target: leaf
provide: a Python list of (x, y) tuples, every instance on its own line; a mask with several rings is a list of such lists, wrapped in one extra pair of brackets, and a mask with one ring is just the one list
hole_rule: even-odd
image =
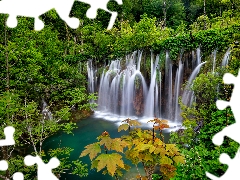
[(166, 144), (166, 151), (168, 151), (170, 156), (177, 155), (179, 154), (179, 150), (178, 149), (175, 145), (176, 144)]
[(185, 164), (185, 160), (183, 156), (174, 156), (173, 159), (176, 163), (180, 163)]
[(162, 156), (166, 154), (168, 152), (164, 149), (166, 148), (160, 147), (159, 147), (154, 150), (154, 154), (158, 154)]
[(166, 156), (162, 156), (160, 160), (160, 161), (161, 164), (165, 164), (172, 165), (173, 161), (169, 158)]
[(102, 154), (97, 157), (96, 160), (100, 161), (98, 162), (97, 171), (99, 171), (106, 167), (107, 167), (107, 169), (109, 173), (109, 174), (113, 176), (117, 169), (117, 165), (118, 166), (122, 168), (124, 168), (124, 164), (122, 160), (122, 156), (119, 154), (114, 153), (112, 154)]
[(102, 138), (101, 136), (101, 141), (99, 142), (101, 146), (102, 145), (106, 146), (106, 147), (109, 151), (111, 149), (111, 145), (113, 141), (113, 139), (111, 139), (111, 138), (107, 136), (103, 136)]
[(129, 125), (127, 124), (123, 124), (118, 127), (118, 132), (123, 131), (121, 130), (127, 131), (129, 127)]
[(99, 143), (95, 143), (85, 146), (86, 149), (84, 150), (83, 151), (80, 156), (81, 157), (86, 156), (88, 153), (91, 160), (94, 160), (92, 159), (96, 157), (98, 153), (101, 153), (101, 149)]
[(147, 161), (153, 161), (153, 158), (151, 154), (149, 153), (148, 152), (145, 156), (144, 160)]
[(168, 120), (157, 118), (152, 119), (154, 120), (150, 120), (147, 122), (154, 122), (154, 124), (160, 124), (158, 125), (164, 124), (168, 124)]
[(128, 119), (121, 121), (124, 122), (128, 123), (129, 126), (139, 126), (142, 124), (136, 120), (131, 120), (130, 118), (126, 118)]
[(151, 153), (155, 151), (154, 150), (157, 148), (155, 146), (151, 145), (149, 149), (150, 154)]
[(120, 139), (122, 138), (116, 138), (112, 140), (111, 149), (112, 150), (114, 150), (118, 152), (123, 152), (123, 148), (129, 145), (130, 144), (125, 141)]
[(140, 144), (136, 146), (135, 149), (140, 150), (138, 151), (143, 151), (150, 148), (152, 145), (146, 144)]
[(142, 124), (136, 120), (131, 120), (129, 123), (130, 126), (140, 126)]

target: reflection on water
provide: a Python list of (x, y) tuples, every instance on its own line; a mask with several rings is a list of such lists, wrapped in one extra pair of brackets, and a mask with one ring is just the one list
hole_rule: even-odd
[[(118, 133), (117, 129), (120, 124), (122, 120), (126, 119), (126, 117), (115, 117), (106, 115), (103, 120), (104, 115), (101, 116), (98, 112), (93, 116), (82, 120), (77, 123), (78, 128), (73, 131), (73, 135), (66, 134), (61, 132), (51, 137), (46, 141), (44, 145), (44, 149), (46, 150), (59, 147), (59, 143), (61, 147), (69, 147), (75, 150), (71, 153), (70, 160), (77, 160), (86, 145), (93, 143), (97, 141), (97, 136), (101, 135), (102, 132), (105, 131), (109, 132), (112, 138), (120, 137), (120, 136), (128, 133), (123, 131)], [(72, 175), (62, 175), (61, 180), (69, 179), (70, 180), (111, 180), (115, 179), (108, 175), (103, 175), (102, 172), (98, 172), (94, 169), (93, 169), (89, 171), (89, 175), (84, 178), (80, 178), (76, 176)], [(138, 173), (137, 169), (134, 165), (129, 172), (125, 172), (124, 176), (120, 179), (125, 179), (129, 180), (135, 177)], [(138, 119), (142, 124), (142, 129), (148, 129), (152, 127), (152, 123), (146, 123), (149, 119)], [(90, 160), (88, 155), (84, 157), (79, 159), (88, 164), (90, 169)], [(142, 175), (144, 175), (144, 171), (141, 165), (139, 163), (138, 168)], [(169, 130), (165, 132), (165, 139), (168, 140), (169, 138)], [(177, 125), (175, 124), (169, 123), (171, 128)], [(132, 118), (135, 119), (137, 118)]]

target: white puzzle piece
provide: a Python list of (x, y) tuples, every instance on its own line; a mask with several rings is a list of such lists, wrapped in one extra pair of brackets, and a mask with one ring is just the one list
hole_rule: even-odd
[[(74, 17), (69, 17), (70, 12), (74, 3), (74, 0), (0, 0), (0, 13), (9, 14), (7, 21), (7, 27), (14, 28), (18, 25), (17, 16), (21, 16), (30, 17), (34, 18), (34, 30), (40, 30), (44, 28), (44, 24), (42, 20), (38, 19), (41, 15), (51, 10), (51, 9), (55, 9), (61, 19), (65, 21), (68, 25), (70, 27), (74, 29), (78, 28), (79, 24), (79, 19)], [(78, 1), (86, 3), (91, 6), (86, 14), (88, 18), (92, 19), (96, 18), (98, 9), (102, 9), (108, 12), (112, 15), (108, 26), (108, 30), (112, 28), (117, 16), (117, 12), (113, 12), (108, 10), (107, 6), (108, 0), (80, 0)], [(122, 0), (116, 0), (119, 5), (122, 5)]]
[[(229, 73), (226, 73), (223, 78), (225, 84), (234, 84), (234, 87), (231, 98), (229, 102), (221, 100), (216, 101), (217, 109), (222, 110), (229, 106), (231, 107), (236, 122), (226, 127), (221, 131), (218, 133), (214, 135), (212, 140), (214, 144), (219, 146), (223, 144), (224, 138), (226, 136), (239, 143), (240, 143), (240, 109), (239, 110), (240, 104), (240, 71), (239, 69), (238, 76), (236, 77)], [(239, 147), (238, 151), (233, 159), (232, 159), (226, 154), (225, 153), (221, 154), (219, 159), (221, 163), (229, 165), (228, 166), (228, 168), (224, 175), (220, 177), (217, 177), (207, 172), (206, 171), (206, 176), (212, 179), (213, 180), (221, 180), (240, 179), (240, 173), (239, 169), (240, 165), (240, 149)]]
[(60, 165), (60, 161), (56, 158), (55, 157), (50, 159), (50, 160), (46, 165), (39, 156), (33, 157), (35, 156), (27, 155), (24, 159), (24, 161), (27, 166), (31, 166), (35, 164), (37, 164), (38, 168), (37, 172), (38, 180), (58, 180), (58, 178), (52, 173), (52, 169), (56, 168)]

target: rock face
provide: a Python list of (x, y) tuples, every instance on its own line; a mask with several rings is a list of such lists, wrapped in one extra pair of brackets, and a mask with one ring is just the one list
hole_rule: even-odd
[(138, 116), (143, 115), (144, 109), (144, 101), (143, 90), (142, 88), (138, 88), (140, 89), (136, 91), (136, 94), (134, 98), (133, 105), (135, 112), (136, 115)]

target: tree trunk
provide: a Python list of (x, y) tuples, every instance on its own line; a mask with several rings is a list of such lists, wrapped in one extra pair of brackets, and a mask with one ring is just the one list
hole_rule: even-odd
[(165, 11), (167, 11), (166, 6), (166, 1), (164, 0), (163, 9), (164, 18), (163, 29), (166, 27), (166, 16), (167, 12)]
[(148, 180), (152, 180), (152, 175), (154, 171), (154, 167), (156, 166), (151, 165), (153, 166), (144, 166), (144, 169)]
[(206, 30), (206, 0), (204, 0), (204, 30)]
[[(10, 82), (9, 67), (9, 63), (8, 54), (7, 39), (7, 29), (6, 24), (5, 22), (4, 29), (4, 40), (5, 50), (6, 66), (6, 88), (8, 92), (9, 90), (10, 86)], [(6, 14), (4, 17), (4, 21), (6, 22)]]
[[(3, 156), (4, 161), (5, 160), (8, 160), (8, 147), (6, 146), (5, 146), (1, 147), (1, 148)], [(5, 175), (5, 179), (10, 179), (10, 174), (8, 169), (7, 168)]]

